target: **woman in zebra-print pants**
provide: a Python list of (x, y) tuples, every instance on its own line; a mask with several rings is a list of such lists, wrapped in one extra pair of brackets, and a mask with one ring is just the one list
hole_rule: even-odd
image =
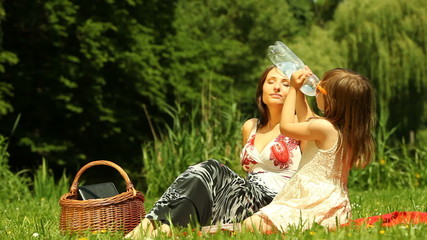
[(274, 66), (270, 66), (265, 71), (259, 81), (256, 93), (257, 106), (260, 112), (260, 118), (249, 119), (242, 126), (243, 146), (240, 159), (243, 168), (247, 173), (246, 179), (240, 176), (228, 167), (213, 159), (191, 166), (179, 176), (174, 181), (141, 222), (141, 224), (125, 237), (137, 239), (141, 236), (150, 235), (156, 227), (155, 221), (160, 222), (161, 226), (157, 231), (170, 232), (170, 225), (186, 226), (192, 223), (196, 223), (202, 226), (213, 224), (223, 224), (241, 221), (269, 203), (295, 172), (298, 167), (301, 156), (299, 142), (281, 135), (279, 125), (283, 103), (289, 89), (289, 79)]

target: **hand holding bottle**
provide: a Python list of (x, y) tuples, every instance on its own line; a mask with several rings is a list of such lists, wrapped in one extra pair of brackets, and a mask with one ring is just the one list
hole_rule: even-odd
[(307, 67), (294, 71), (291, 76), (290, 83), (291, 87), (295, 88), (296, 90), (300, 90), (302, 86), (306, 81), (306, 79), (313, 75), (312, 71), (310, 70), (308, 66), (305, 66)]
[[(275, 45), (268, 46), (267, 55), (273, 63), (277, 67), (288, 77), (291, 78), (292, 74), (296, 71), (300, 69), (304, 69), (306, 65), (283, 43), (279, 41), (276, 41)], [(316, 92), (316, 88), (319, 80), (316, 75), (313, 74), (307, 78), (303, 84), (300, 89), (305, 95), (311, 96), (315, 96)]]

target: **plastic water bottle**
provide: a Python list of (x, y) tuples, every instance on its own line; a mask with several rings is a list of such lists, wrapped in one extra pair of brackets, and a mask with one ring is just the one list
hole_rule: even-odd
[[(305, 67), (305, 64), (283, 43), (279, 41), (275, 41), (275, 45), (271, 45), (268, 47), (267, 54), (268, 57), (276, 67), (280, 69), (289, 79), (292, 74), (296, 71)], [(316, 88), (319, 81), (318, 77), (313, 74), (305, 80), (303, 84), (300, 89), (305, 95), (312, 96), (316, 96)]]

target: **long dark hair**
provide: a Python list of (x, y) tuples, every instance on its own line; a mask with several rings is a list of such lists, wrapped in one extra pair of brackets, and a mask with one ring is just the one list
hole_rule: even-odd
[(263, 86), (265, 81), (268, 74), (274, 67), (276, 66), (272, 65), (268, 67), (267, 67), (261, 76), (259, 80), (258, 85), (256, 91), (256, 102), (258, 109), (260, 115), (258, 123), (258, 128), (260, 128), (265, 127), (269, 120), (269, 111), (266, 104), (264, 103), (262, 98), (263, 96)]

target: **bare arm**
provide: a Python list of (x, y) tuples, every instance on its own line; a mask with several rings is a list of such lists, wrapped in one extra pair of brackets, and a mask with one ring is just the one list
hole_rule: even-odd
[(310, 72), (306, 70), (298, 70), (292, 75), (291, 82), (291, 87), (286, 98), (283, 106), (282, 115), (280, 126), (281, 133), (286, 136), (300, 140), (315, 140), (319, 147), (323, 149), (327, 148), (336, 142), (336, 140), (338, 137), (338, 132), (330, 122), (326, 120), (322, 119), (318, 119), (310, 121), (304, 121), (296, 123), (293, 120), (296, 107), (297, 103), (297, 93), (303, 81), (306, 77), (310, 75)]
[[(306, 97), (301, 91), (297, 91), (296, 102), (296, 111), (297, 121), (295, 122), (305, 122), (310, 118), (314, 116), (315, 116), (307, 101)], [(304, 151), (307, 141), (305, 140), (300, 140), (300, 147), (302, 151)]]
[[(296, 110), (297, 115), (299, 123), (300, 122), (304, 122), (308, 119), (315, 116), (314, 112), (313, 112), (308, 103), (306, 97), (301, 91), (297, 91)], [(312, 73), (311, 69), (307, 66), (306, 66), (303, 71), (304, 73), (305, 71), (305, 76), (310, 76)], [(298, 83), (298, 90), (302, 83)]]
[[(292, 75), (291, 80), (291, 86), (288, 93), (283, 106), (282, 115), (280, 125), (280, 129), (282, 134), (286, 136), (301, 140), (311, 140), (319, 138), (315, 132), (312, 132), (311, 123), (306, 121), (308, 113), (308, 107), (304, 96), (298, 95), (303, 93), (298, 93), (303, 81), (306, 77), (310, 75), (310, 71), (303, 69), (297, 71)], [(297, 115), (299, 122), (296, 123), (293, 121), (296, 108), (298, 108)], [(297, 102), (297, 97), (299, 98)]]
[(297, 91), (296, 98), (296, 110), (298, 121), (299, 122), (304, 122), (308, 119), (314, 116), (314, 114), (309, 105), (305, 96), (301, 91)]

